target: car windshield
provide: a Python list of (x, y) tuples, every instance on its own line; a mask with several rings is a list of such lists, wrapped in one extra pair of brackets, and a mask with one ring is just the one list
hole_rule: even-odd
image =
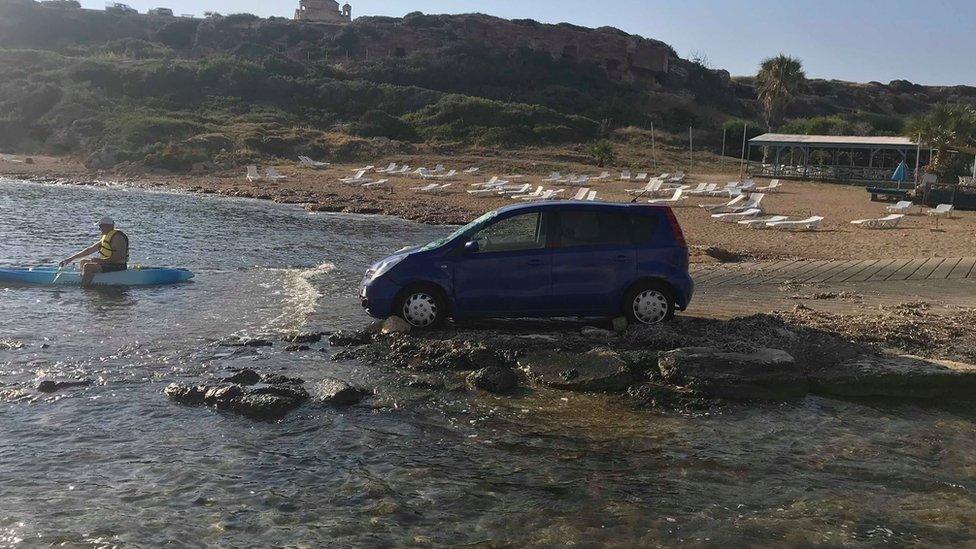
[(451, 234), (445, 237), (432, 242), (423, 247), (420, 251), (426, 251), (438, 248), (459, 237), (466, 234), (472, 234), (478, 231), (488, 222), (498, 215), (498, 211), (491, 211), (481, 216), (468, 224), (461, 227)]

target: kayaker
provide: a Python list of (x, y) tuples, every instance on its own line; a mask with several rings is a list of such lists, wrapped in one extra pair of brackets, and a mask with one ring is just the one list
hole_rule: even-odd
[(59, 263), (62, 268), (77, 259), (91, 255), (97, 252), (100, 257), (93, 259), (83, 259), (78, 263), (82, 274), (82, 285), (90, 288), (95, 274), (117, 272), (127, 270), (127, 264), (129, 256), (129, 238), (121, 231), (116, 229), (114, 221), (108, 217), (104, 217), (97, 223), (102, 236), (98, 242)]

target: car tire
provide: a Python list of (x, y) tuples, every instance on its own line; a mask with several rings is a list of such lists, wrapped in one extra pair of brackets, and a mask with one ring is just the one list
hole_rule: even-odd
[(414, 328), (420, 329), (435, 328), (440, 326), (446, 321), (448, 308), (442, 293), (439, 289), (428, 286), (418, 286), (409, 288), (402, 293), (395, 306), (394, 313), (404, 320)]
[(635, 285), (626, 295), (622, 307), (623, 313), (631, 323), (644, 324), (657, 324), (671, 320), (675, 316), (676, 305), (673, 291), (665, 284), (658, 282), (646, 282)]

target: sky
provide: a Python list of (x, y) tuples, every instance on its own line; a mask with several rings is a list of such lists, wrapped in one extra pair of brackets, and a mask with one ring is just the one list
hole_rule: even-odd
[[(491, 0), (479, 2), (464, 0), (351, 0), (354, 17), (366, 15), (400, 16), (413, 11), (428, 13), (484, 13), (506, 18), (527, 18), (549, 23), (567, 22), (588, 27), (610, 26), (670, 44), (683, 57), (704, 56), (712, 68), (726, 69), (735, 75), (753, 75), (762, 59), (782, 52), (801, 58), (809, 77), (863, 82), (902, 79), (929, 85), (976, 84), (976, 0), (603, 0), (599, 2), (576, 0)], [(262, 16), (292, 16), (298, 1), (266, 0), (128, 0), (129, 5), (143, 12), (152, 7), (166, 6), (178, 13), (201, 13), (210, 10), (226, 14), (246, 12)], [(104, 6), (104, 0), (80, 0), (85, 7), (100, 9)]]

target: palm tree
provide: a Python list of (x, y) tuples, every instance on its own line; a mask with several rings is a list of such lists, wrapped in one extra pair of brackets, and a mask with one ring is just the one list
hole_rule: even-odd
[(785, 109), (798, 93), (802, 91), (806, 83), (806, 76), (799, 59), (781, 54), (775, 57), (764, 59), (757, 75), (757, 92), (759, 101), (762, 106), (767, 127), (770, 131), (781, 122)]
[(930, 173), (935, 173), (944, 178), (950, 176), (950, 165), (953, 155), (949, 153), (950, 149), (971, 153), (976, 152), (976, 108), (968, 105), (948, 104), (937, 104), (926, 115), (910, 119), (906, 126), (905, 133), (914, 138), (921, 136), (921, 143), (935, 151), (927, 170)]

